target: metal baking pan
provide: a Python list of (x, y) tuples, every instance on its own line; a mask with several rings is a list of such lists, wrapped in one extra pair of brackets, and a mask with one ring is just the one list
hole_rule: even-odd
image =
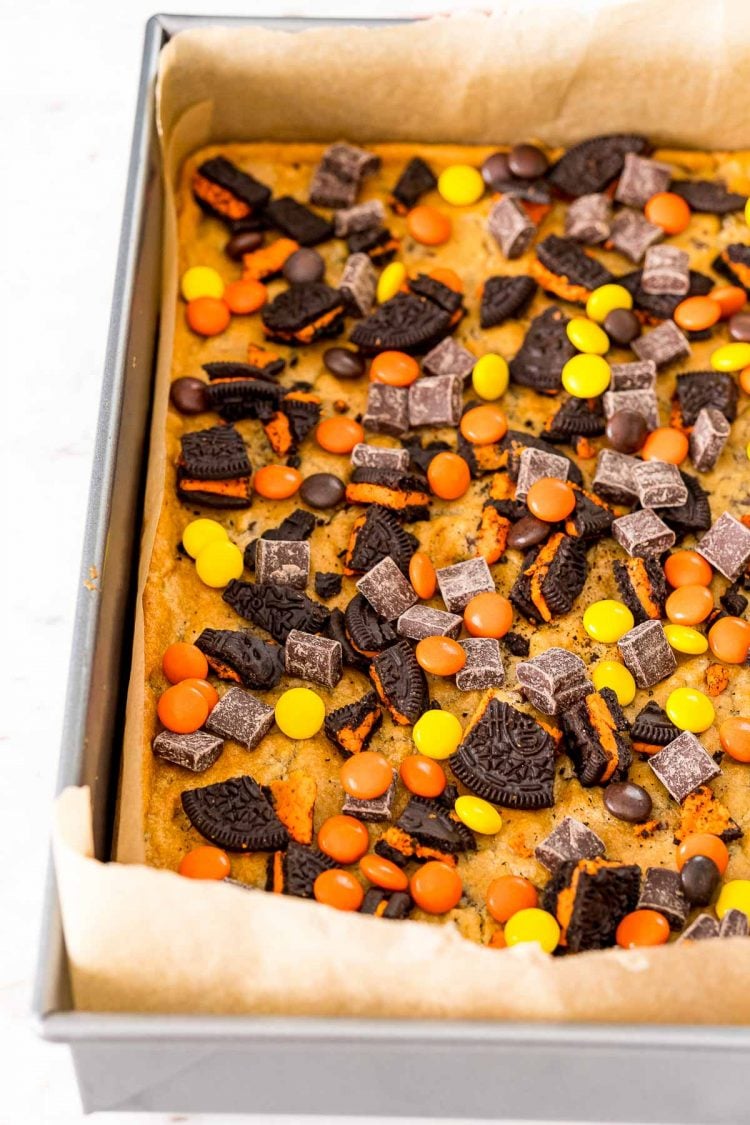
[[(85, 1110), (338, 1114), (529, 1119), (731, 1125), (750, 1119), (746, 1074), (750, 1056), (750, 1028), (383, 1021), (263, 1017), (203, 1017), (85, 1013), (73, 1010), (54, 879), (49, 877), (34, 1000), (34, 1016), (42, 1037), (70, 1045)], [(98, 592), (82, 587), (77, 609), (58, 786), (89, 784), (92, 790), (96, 851), (100, 859), (109, 857), (118, 775), (118, 750), (128, 670), (143, 481), (131, 466), (144, 465), (159, 315), (162, 194), (153, 100), (160, 48), (180, 29), (212, 23), (260, 24), (293, 32), (317, 22), (309, 20), (231, 20), (158, 15), (147, 24), (83, 554), (81, 583), (96, 569)], [(107, 541), (118, 543), (118, 550), (106, 552)]]

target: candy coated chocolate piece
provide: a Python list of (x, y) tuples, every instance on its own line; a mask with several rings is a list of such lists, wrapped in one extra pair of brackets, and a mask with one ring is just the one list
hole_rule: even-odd
[(711, 915), (703, 913), (698, 915), (682, 933), (677, 939), (677, 942), (692, 941), (700, 941), (714, 939), (719, 937), (719, 925), (716, 919)]
[(580, 196), (569, 204), (565, 219), (565, 235), (586, 244), (598, 244), (606, 241), (610, 234), (612, 219), (612, 209), (609, 197), (602, 193), (593, 193)]
[(343, 500), (345, 493), (345, 484), (339, 477), (331, 473), (316, 473), (304, 479), (299, 492), (300, 499), (309, 506), (318, 509), (326, 509), (334, 507)]
[(662, 324), (632, 342), (632, 349), (640, 360), (652, 360), (658, 368), (690, 355), (690, 348), (688, 340), (672, 320), (665, 320)]
[(619, 202), (642, 208), (653, 195), (668, 190), (671, 177), (671, 169), (666, 163), (654, 161), (629, 151), (626, 155), (614, 198)]
[(225, 252), (232, 260), (241, 261), (245, 254), (251, 253), (260, 248), (263, 243), (263, 236), (262, 232), (255, 230), (244, 230), (232, 235), (225, 246)]
[(636, 264), (640, 263), (646, 251), (663, 237), (663, 230), (646, 219), (641, 212), (624, 209), (616, 215), (612, 224), (610, 237), (613, 247)]
[(367, 316), (374, 308), (377, 285), (377, 273), (368, 255), (364, 253), (354, 253), (347, 260), (339, 284), (339, 290), (344, 298), (348, 309), (356, 316)]
[(505, 672), (500, 650), (499, 641), (495, 638), (470, 638), (459, 642), (466, 653), (466, 664), (455, 676), (456, 688), (463, 691), (485, 690), (489, 688), (502, 685), (505, 678)]
[(254, 749), (274, 724), (274, 709), (263, 702), (241, 687), (232, 687), (220, 700), (211, 711), (205, 724), (208, 731), (225, 739), (230, 739), (239, 743), (249, 750)]
[(170, 387), (170, 400), (173, 406), (181, 413), (185, 415), (194, 415), (202, 413), (210, 409), (206, 383), (196, 378), (190, 377), (182, 377), (173, 381)]
[(665, 679), (676, 671), (677, 666), (673, 651), (667, 640), (661, 621), (650, 619), (637, 625), (626, 633), (617, 643), (622, 659), (635, 678), (638, 687), (647, 688)]
[(325, 262), (318, 252), (311, 248), (303, 247), (292, 253), (286, 260), (282, 268), (282, 273), (285, 279), (291, 284), (322, 281), (325, 273)]
[(418, 601), (416, 593), (395, 562), (390, 556), (385, 556), (356, 583), (357, 589), (367, 600), (379, 616), (388, 621), (392, 621), (399, 617)]
[(643, 509), (614, 520), (612, 524), (612, 533), (617, 542), (633, 557), (647, 558), (660, 555), (673, 546), (676, 540), (676, 535), (652, 509)]
[(653, 909), (665, 916), (672, 929), (680, 929), (684, 926), (689, 910), (689, 905), (683, 890), (680, 872), (670, 868), (648, 867), (645, 873), (637, 906), (638, 909)]
[(548, 161), (546, 156), (540, 148), (534, 145), (526, 143), (521, 143), (513, 146), (508, 155), (508, 166), (512, 175), (524, 179), (535, 179), (544, 175), (548, 166)]
[(334, 216), (334, 230), (337, 237), (342, 238), (347, 238), (354, 233), (384, 226), (386, 216), (384, 204), (380, 199), (373, 199), (357, 204), (350, 208), (338, 210)]
[(606, 428), (606, 436), (615, 451), (626, 454), (633, 454), (641, 448), (648, 432), (648, 426), (642, 413), (624, 408), (619, 408), (609, 418)]
[(532, 485), (540, 479), (549, 477), (567, 481), (571, 463), (567, 458), (548, 453), (533, 447), (526, 447), (521, 453), (516, 489), (516, 499), (525, 500), (527, 494)]
[(410, 427), (429, 426), (457, 426), (461, 416), (463, 381), (462, 377), (455, 375), (446, 375), (417, 380), (408, 389), (408, 415)]
[(609, 419), (617, 412), (625, 412), (640, 414), (646, 423), (648, 430), (656, 429), (659, 424), (658, 400), (654, 390), (612, 390), (605, 392), (603, 398), (604, 415)]
[(628, 309), (615, 309), (608, 314), (604, 320), (603, 327), (612, 344), (623, 347), (629, 346), (641, 333), (641, 325), (635, 313)]
[(721, 878), (719, 870), (716, 864), (710, 857), (697, 854), (690, 857), (684, 864), (680, 873), (683, 892), (688, 902), (693, 905), (707, 905), (711, 900)]
[(750, 312), (740, 312), (735, 314), (729, 319), (728, 326), (729, 337), (734, 341), (739, 342), (750, 342)]
[(463, 618), (457, 614), (450, 613), (419, 604), (415, 604), (400, 615), (397, 621), (397, 632), (401, 635), (413, 640), (418, 641), (430, 636), (445, 636), (455, 639), (459, 636), (463, 622)]
[(732, 582), (736, 581), (743, 572), (750, 561), (750, 529), (729, 513), (725, 511), (713, 524), (699, 542), (697, 550), (711, 565)]
[(650, 247), (646, 253), (641, 280), (641, 287), (645, 293), (658, 294), (664, 293), (686, 295), (690, 288), (690, 274), (689, 257), (688, 252), (667, 244)]
[(593, 482), (593, 491), (603, 499), (612, 503), (628, 505), (635, 503), (637, 496), (633, 472), (636, 463), (636, 459), (623, 453), (612, 450), (603, 449), (598, 453), (596, 471)]
[(365, 429), (373, 432), (389, 434), (397, 437), (406, 433), (409, 428), (409, 389), (374, 382), (369, 385), (367, 405), (362, 421)]
[(155, 737), (152, 745), (154, 753), (174, 765), (196, 772), (203, 772), (216, 762), (223, 750), (223, 738), (200, 730), (185, 735), (165, 730)]
[(381, 467), (403, 472), (408, 469), (410, 460), (409, 453), (407, 449), (377, 446), (366, 443), (358, 443), (351, 452), (351, 463), (353, 468), (361, 466), (375, 468)]
[[(611, 392), (621, 392), (639, 390), (655, 390), (656, 384), (656, 367), (653, 361), (646, 360), (610, 365), (611, 379), (609, 388)], [(614, 310), (623, 312), (630, 310)]]
[(516, 549), (524, 552), (544, 541), (550, 533), (550, 524), (532, 515), (527, 515), (512, 525), (507, 535), (506, 546), (511, 549)]
[(360, 820), (370, 822), (381, 822), (390, 820), (392, 816), (396, 790), (396, 772), (394, 771), (393, 779), (388, 789), (381, 796), (369, 799), (357, 798), (346, 793), (341, 813), (353, 816)]
[[(676, 465), (658, 460), (639, 461), (634, 468), (634, 480), (640, 503), (646, 508), (654, 508), (679, 507), (688, 501), (688, 491)], [(629, 392), (637, 394), (643, 392)]]
[(707, 783), (720, 774), (721, 770), (693, 733), (684, 731), (663, 749), (648, 759), (648, 765), (676, 802), (680, 803), (697, 788)]
[(608, 811), (618, 819), (630, 823), (642, 823), (648, 820), (652, 810), (652, 799), (646, 790), (639, 785), (629, 781), (611, 782), (604, 790), (604, 804)]
[(689, 453), (694, 466), (700, 472), (710, 471), (715, 465), (725, 446), (730, 434), (730, 424), (722, 412), (714, 407), (704, 407), (699, 412), (689, 438)]
[(451, 336), (447, 337), (429, 351), (422, 361), (422, 370), (424, 375), (435, 376), (452, 375), (461, 377), (465, 383), (470, 377), (477, 358)]
[(260, 538), (256, 543), (255, 554), (256, 581), (260, 584), (269, 584), (287, 586), (298, 589), (305, 589), (309, 580), (311, 552), (309, 541), (286, 541)]
[(343, 670), (342, 655), (342, 647), (339, 641), (296, 630), (291, 630), (286, 640), (284, 648), (286, 674), (333, 688), (341, 678)]
[(605, 846), (602, 840), (582, 822), (567, 815), (535, 849), (535, 855), (538, 861), (552, 873), (562, 864), (568, 862), (577, 862), (583, 859), (595, 859), (605, 853)]
[(513, 198), (506, 195), (494, 204), (488, 216), (488, 229), (500, 248), (504, 256), (509, 259), (520, 257), (530, 245), (536, 231), (536, 227), (520, 204)]
[(468, 603), (476, 594), (495, 591), (495, 585), (488, 564), (484, 558), (474, 558), (436, 570), (441, 595), (448, 610), (453, 613), (462, 613)]
[(493, 188), (497, 184), (509, 179), (512, 175), (509, 163), (509, 154), (505, 152), (497, 152), (492, 154), (484, 160), (480, 170), (483, 178), (488, 187)]
[(552, 647), (533, 658), (516, 665), (516, 677), (524, 694), (538, 710), (550, 715), (557, 714), (592, 692), (594, 688), (588, 677), (586, 666), (581, 658), (568, 650), (557, 647)]
[(736, 937), (748, 937), (750, 934), (750, 923), (747, 915), (744, 911), (734, 908), (727, 911), (721, 920), (719, 928), (719, 937), (723, 938)]
[(342, 347), (334, 347), (325, 350), (322, 355), (324, 366), (334, 375), (340, 378), (356, 378), (362, 376), (365, 371), (365, 361), (358, 352)]

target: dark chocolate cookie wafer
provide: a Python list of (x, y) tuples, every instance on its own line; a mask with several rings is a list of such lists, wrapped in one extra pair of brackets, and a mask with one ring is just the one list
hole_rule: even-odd
[(548, 179), (559, 191), (574, 197), (603, 191), (622, 172), (625, 156), (629, 152), (640, 154), (647, 152), (650, 145), (645, 137), (629, 134), (611, 134), (591, 138), (569, 148), (548, 172)]
[(554, 742), (548, 732), (532, 718), (504, 702), (494, 698), (489, 700), (478, 721), (473, 725), (450, 762), (453, 773), (472, 792), (496, 805), (517, 809), (538, 809), (552, 806), (554, 798), (555, 755)]
[(223, 600), (241, 616), (265, 630), (281, 645), (285, 642), (290, 631), (294, 629), (309, 633), (317, 633), (324, 629), (329, 617), (329, 610), (324, 606), (312, 600), (300, 591), (287, 586), (263, 585), (232, 580), (224, 590)]
[(396, 723), (400, 725), (414, 724), (429, 705), (429, 694), (425, 674), (416, 659), (414, 651), (407, 641), (400, 641), (376, 656), (370, 668), (370, 676), (380, 697)]
[(728, 191), (725, 184), (720, 181), (694, 180), (672, 180), (669, 190), (685, 200), (692, 211), (709, 213), (721, 215), (743, 210), (747, 201), (747, 197), (736, 192)]
[(200, 788), (184, 791), (181, 798), (183, 809), (194, 828), (214, 845), (229, 851), (252, 852), (282, 850), (289, 844), (289, 834), (277, 816), (271, 803), (259, 785), (252, 777), (245, 775)]
[(484, 329), (499, 325), (511, 317), (520, 317), (531, 302), (537, 287), (535, 280), (525, 275), (504, 276), (499, 275), (488, 278), (483, 284), (480, 312), (480, 325)]
[(510, 362), (510, 377), (513, 382), (547, 394), (556, 394), (562, 389), (561, 374), (565, 363), (575, 355), (576, 351), (566, 335), (567, 317), (557, 308), (549, 307), (531, 322), (520, 350)]
[(381, 305), (374, 313), (358, 322), (351, 333), (351, 342), (367, 353), (375, 353), (386, 350), (396, 350), (411, 353), (427, 352), (449, 333), (452, 325), (452, 314), (434, 302), (413, 293), (399, 293)]
[(245, 630), (218, 630), (209, 628), (203, 630), (193, 643), (206, 655), (211, 671), (220, 679), (234, 681), (252, 689), (267, 690), (277, 685), (283, 672), (283, 647), (262, 639)]
[(313, 246), (332, 238), (334, 233), (333, 224), (290, 196), (282, 196), (272, 201), (266, 208), (265, 216), (270, 225), (281, 231), (286, 236), (303, 246)]
[(340, 292), (321, 282), (303, 282), (279, 293), (260, 313), (265, 333), (270, 339), (288, 343), (308, 344), (322, 338), (337, 335), (343, 328), (344, 302)]

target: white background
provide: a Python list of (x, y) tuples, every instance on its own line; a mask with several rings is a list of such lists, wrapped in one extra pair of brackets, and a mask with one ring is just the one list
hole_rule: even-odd
[[(0, 0), (0, 115), (3, 171), (0, 177), (0, 327), (4, 432), (0, 447), (3, 505), (0, 517), (0, 586), (4, 600), (0, 637), (2, 704), (0, 708), (0, 840), (0, 1125), (69, 1124), (83, 1120), (66, 1048), (37, 1042), (28, 1020), (29, 995), (38, 931), (40, 903), (82, 535), (117, 242), (144, 25), (158, 0), (57, 0)], [(229, 0), (178, 0), (173, 7), (184, 12), (256, 15), (397, 15), (493, 6), (457, 2), (345, 3), (234, 3)], [(144, 1116), (116, 1113), (87, 1119), (112, 1125), (136, 1125)], [(147, 1120), (159, 1123), (189, 1119), (157, 1116)], [(218, 1118), (190, 1118), (205, 1125)]]

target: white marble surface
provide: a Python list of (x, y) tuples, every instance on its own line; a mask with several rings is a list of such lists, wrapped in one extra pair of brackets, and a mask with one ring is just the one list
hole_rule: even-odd
[[(30, 0), (14, 3), (0, 3), (1, 107), (5, 173), (0, 179), (2, 229), (0, 314), (4, 359), (3, 480), (12, 520), (4, 519), (2, 560), (4, 699), (0, 730), (3, 775), (0, 796), (3, 854), (0, 864), (0, 1069), (3, 1073), (0, 1125), (41, 1122), (72, 1125), (83, 1120), (67, 1050), (38, 1042), (28, 1021), (29, 993), (37, 938), (50, 800), (53, 792), (82, 534), (112, 282), (143, 30), (155, 0)], [(235, 3), (230, 0), (179, 1), (181, 11), (277, 15), (347, 15), (353, 3)], [(356, 6), (356, 14), (425, 14), (443, 7), (455, 9), (477, 5), (408, 2), (384, 5), (374, 1)], [(131, 1125), (145, 1118), (132, 1113), (89, 1118), (112, 1125)], [(154, 1116), (151, 1122), (186, 1121), (184, 1117)], [(206, 1116), (189, 1120), (210, 1125)]]

